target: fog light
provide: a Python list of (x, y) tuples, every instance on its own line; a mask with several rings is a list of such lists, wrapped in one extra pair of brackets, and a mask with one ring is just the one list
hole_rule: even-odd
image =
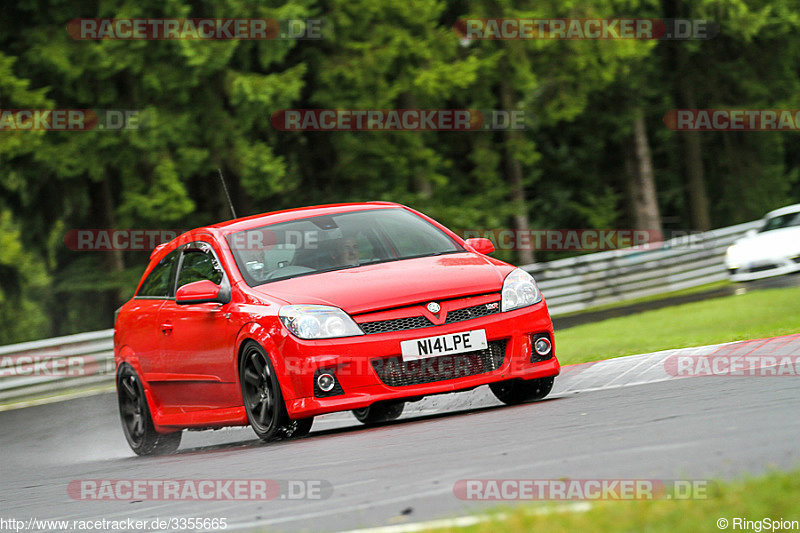
[(320, 390), (324, 392), (329, 392), (335, 387), (336, 381), (332, 374), (327, 373), (321, 373), (317, 378), (317, 384)]
[(537, 354), (541, 356), (548, 355), (551, 351), (551, 343), (548, 338), (544, 337), (539, 337), (534, 343), (534, 349)]

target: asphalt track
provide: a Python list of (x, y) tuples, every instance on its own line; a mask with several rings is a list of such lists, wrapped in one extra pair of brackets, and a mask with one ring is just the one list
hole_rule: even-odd
[[(668, 380), (662, 365), (668, 353), (567, 368), (548, 400), (512, 407), (500, 406), (486, 387), (455, 395), (431, 397), (409, 406), (401, 420), (375, 428), (364, 428), (348, 413), (319, 417), (307, 438), (268, 444), (259, 443), (248, 428), (186, 434), (178, 454), (159, 458), (132, 457), (119, 426), (114, 396), (107, 394), (0, 413), (0, 473), (0, 518), (125, 519), (196, 517), (228, 518), (228, 530), (241, 529), (328, 531), (372, 527), (463, 515), (495, 504), (458, 500), (452, 490), (458, 480), (474, 478), (677, 479), (735, 478), (776, 468), (783, 470), (800, 467), (797, 437), (800, 433), (800, 380), (796, 377), (701, 377)], [(211, 479), (261, 478), (283, 480), (324, 480), (333, 489), (329, 497), (321, 500), (223, 501), (87, 501), (72, 499), (66, 489), (71, 481), (86, 479)], [(781, 339), (783, 353), (800, 355), (800, 335)]]

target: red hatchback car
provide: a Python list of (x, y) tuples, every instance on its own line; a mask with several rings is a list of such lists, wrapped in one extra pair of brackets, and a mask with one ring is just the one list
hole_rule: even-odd
[(560, 369), (554, 351), (552, 323), (544, 300), (533, 278), (522, 270), (485, 255), (494, 249), (487, 239), (463, 239), (425, 215), (398, 204), (377, 202), (310, 207), (249, 217), (193, 230), (155, 249), (134, 297), (117, 311), (114, 340), (119, 408), (126, 439), (137, 454), (168, 453), (178, 448), (182, 429), (206, 429), (249, 424), (263, 441), (307, 434), (316, 415), (351, 409), (358, 421), (369, 424), (398, 418), (405, 403), (428, 395), (467, 390), (486, 384), (507, 405), (545, 397)]

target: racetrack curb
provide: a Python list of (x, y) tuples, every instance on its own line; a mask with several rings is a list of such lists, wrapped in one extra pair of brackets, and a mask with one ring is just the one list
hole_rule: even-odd
[[(669, 363), (679, 356), (686, 358), (706, 358), (723, 356), (733, 361), (738, 358), (757, 356), (800, 355), (800, 333), (777, 337), (731, 342), (697, 347), (673, 349), (579, 364), (562, 366), (562, 375), (557, 379), (551, 396), (600, 390), (694, 377), (707, 377), (709, 374), (683, 373), (678, 372)], [(736, 375), (729, 372), (712, 373), (712, 375)]]

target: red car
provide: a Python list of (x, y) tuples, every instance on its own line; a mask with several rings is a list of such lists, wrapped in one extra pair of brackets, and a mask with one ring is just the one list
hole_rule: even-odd
[(488, 383), (498, 399), (509, 404), (546, 397), (560, 368), (554, 352), (553, 328), (546, 304), (533, 278), (524, 271), (485, 255), (495, 250), (488, 239), (463, 239), (428, 217), (400, 204), (376, 202), (309, 207), (248, 217), (193, 230), (155, 249), (134, 297), (117, 311), (114, 340), (119, 408), (126, 439), (137, 454), (169, 453), (179, 446), (182, 428), (203, 429), (249, 424), (263, 441), (307, 434), (316, 415), (351, 409), (358, 420), (368, 424), (396, 419), (406, 403), (434, 394), (468, 390)]

